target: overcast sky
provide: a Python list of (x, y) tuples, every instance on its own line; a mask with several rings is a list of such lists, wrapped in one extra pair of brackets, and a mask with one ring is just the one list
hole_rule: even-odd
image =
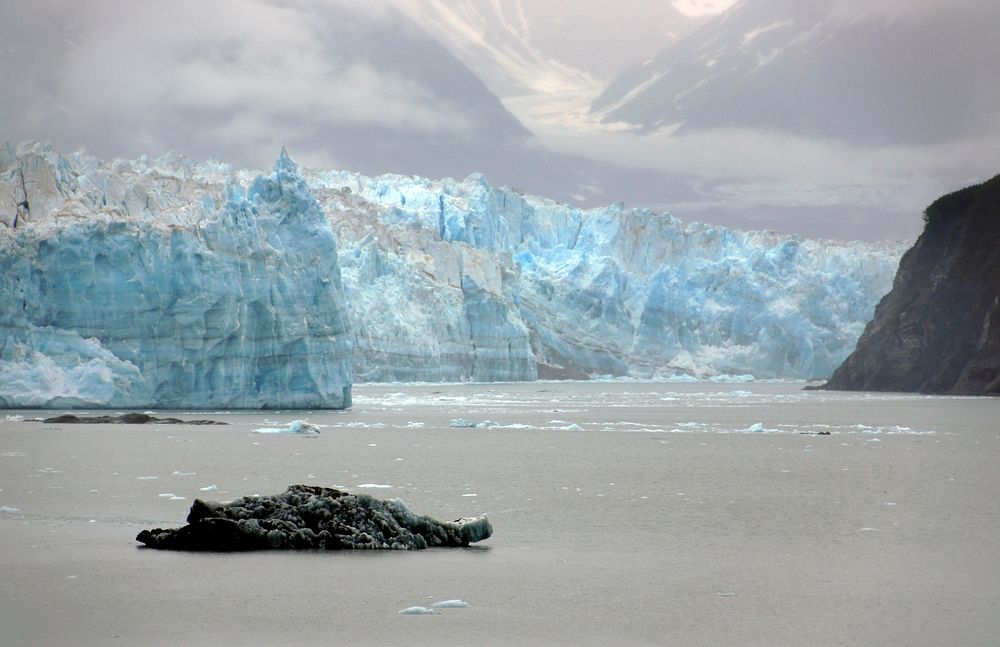
[[(81, 146), (100, 157), (160, 155), (172, 149), (196, 158), (216, 157), (240, 167), (268, 167), (283, 144), (306, 165), (345, 168), (371, 174), (391, 172), (461, 176), (481, 170), (496, 184), (510, 184), (583, 206), (621, 202), (671, 211), (680, 218), (843, 238), (910, 238), (920, 231), (920, 210), (937, 194), (1000, 172), (995, 131), (972, 140), (937, 142), (932, 146), (873, 146), (738, 127), (673, 136), (663, 131), (639, 136), (586, 119), (589, 102), (624, 69), (648, 60), (734, 5), (734, 0), (387, 0), (235, 0), (148, 2), (117, 0), (14, 0), (0, 4), (0, 140), (45, 139), (67, 153)], [(832, 0), (828, 4), (851, 17), (879, 10), (890, 21), (931, 2)], [(789, 0), (745, 0), (781, 4)]]

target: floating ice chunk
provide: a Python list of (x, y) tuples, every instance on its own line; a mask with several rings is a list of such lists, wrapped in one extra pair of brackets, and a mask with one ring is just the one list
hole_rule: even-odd
[(194, 472), (184, 472), (177, 470), (176, 470), (171, 474), (174, 476), (192, 476), (197, 474)]
[(216, 484), (213, 484), (200, 488), (200, 491), (205, 492), (212, 492), (217, 491), (218, 488)]
[(498, 422), (490, 420), (473, 421), (461, 418), (455, 418), (450, 421), (450, 427), (457, 428), (484, 428), (501, 426)]
[(0, 506), (0, 513), (17, 513), (21, 511), (17, 508), (8, 506)]
[(742, 383), (753, 382), (755, 379), (753, 375), (749, 374), (732, 375), (728, 374), (723, 374), (710, 377), (710, 381), (717, 383)]
[(142, 476), (138, 477), (138, 480), (154, 480), (158, 479), (158, 476)]
[(565, 430), (581, 431), (582, 427), (575, 423), (571, 423), (561, 428)]
[(306, 420), (295, 420), (289, 423), (288, 427), (266, 428), (253, 429), (253, 433), (262, 434), (299, 434), (305, 436), (318, 436), (320, 432), (319, 428)]
[(459, 599), (452, 599), (450, 600), (445, 600), (436, 602), (431, 605), (434, 608), (467, 608), (471, 606), (467, 603)]
[(466, 493), (461, 495), (463, 497), (476, 497), (479, 496), (475, 493)]
[(7, 414), (4, 418), (8, 421), (15, 422), (24, 420), (24, 416), (20, 415), (13, 415)]
[(745, 431), (752, 432), (764, 432), (765, 430), (763, 423), (757, 422), (749, 426)]
[(176, 494), (172, 493), (160, 493), (157, 497), (164, 498), (171, 498), (176, 496)]
[(364, 483), (366, 484), (360, 484), (356, 487), (361, 488), (372, 488), (383, 489), (392, 488), (395, 486), (388, 484)]
[(398, 612), (399, 614), (410, 615), (417, 615), (434, 614), (432, 609), (420, 606), (415, 606), (413, 607), (409, 607)]
[(175, 496), (171, 496), (169, 500), (174, 501), (179, 501), (186, 500), (186, 497), (173, 495)]

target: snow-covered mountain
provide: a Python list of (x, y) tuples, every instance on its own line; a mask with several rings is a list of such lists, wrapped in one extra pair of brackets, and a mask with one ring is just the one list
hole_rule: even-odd
[(531, 380), (537, 377), (746, 375), (793, 378), (826, 376), (852, 349), (877, 300), (888, 290), (902, 247), (813, 240), (682, 223), (668, 215), (616, 205), (586, 211), (488, 184), (482, 175), (433, 181), (410, 176), (369, 177), (345, 171), (299, 169), (283, 154), (273, 174), (261, 176), (216, 162), (195, 163), (179, 156), (106, 163), (83, 153), (61, 155), (39, 144), (0, 151), (0, 400), (8, 406), (318, 406), (349, 395), (348, 320), (354, 337), (353, 373), (360, 380)]
[(975, 0), (949, 2), (867, 3), (851, 0), (744, 0), (693, 33), (618, 76), (592, 104), (592, 113), (607, 122), (622, 122), (644, 131), (678, 128), (680, 132), (729, 127), (772, 130), (870, 145), (901, 145), (937, 143), (994, 131), (1000, 122), (1000, 50), (995, 28), (1000, 22), (1000, 3)]
[(479, 75), (499, 97), (574, 91), (600, 86), (637, 61), (653, 55), (665, 45), (685, 35), (704, 22), (705, 18), (688, 16), (662, 0), (625, 0), (615, 3), (589, 3), (583, 8), (577, 0), (547, 0), (543, 2), (526, 2), (522, 0), (390, 0), (393, 4)]
[(706, 18), (686, 15), (663, 0), (623, 0), (614, 4), (598, 2), (582, 6), (575, 0), (548, 0), (544, 2), (525, 2), (521, 0), (391, 0), (392, 4), (472, 70), (527, 128), (538, 136), (555, 125), (575, 120), (586, 113), (590, 104), (617, 74), (638, 61), (645, 59), (705, 22)]

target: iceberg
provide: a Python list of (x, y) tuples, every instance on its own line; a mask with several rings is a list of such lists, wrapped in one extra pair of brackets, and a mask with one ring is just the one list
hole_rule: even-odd
[(828, 376), (853, 349), (879, 298), (888, 291), (905, 244), (825, 241), (682, 222), (669, 214), (616, 204), (586, 211), (489, 183), (479, 173), (460, 180), (388, 175), (372, 178), (348, 171), (298, 168), (283, 151), (272, 173), (235, 170), (219, 161), (195, 162), (178, 155), (104, 162), (81, 152), (61, 156), (46, 145), (28, 143), (0, 151), (0, 357), (0, 407), (121, 407), (318, 408), (350, 406), (352, 381), (516, 381), (542, 379), (813, 379)]
[(254, 429), (251, 433), (260, 434), (297, 434), (309, 437), (314, 437), (319, 435), (320, 431), (319, 427), (305, 420), (295, 420), (289, 423), (287, 427), (261, 428)]
[(136, 540), (151, 548), (175, 550), (233, 551), (276, 549), (380, 549), (409, 550), (433, 547), (463, 547), (490, 537), (493, 529), (486, 515), (442, 523), (426, 516), (413, 514), (400, 499), (382, 501), (363, 494), (351, 494), (341, 490), (316, 486), (293, 485), (280, 495), (243, 497), (226, 504), (194, 500), (187, 518), (188, 525), (175, 529), (153, 529), (140, 532)]

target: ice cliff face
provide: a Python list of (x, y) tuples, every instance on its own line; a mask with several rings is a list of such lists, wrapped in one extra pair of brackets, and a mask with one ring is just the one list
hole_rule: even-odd
[(642, 377), (752, 375), (761, 378), (808, 378), (828, 375), (850, 350), (880, 297), (888, 290), (903, 246), (804, 240), (762, 232), (740, 232), (699, 224), (684, 224), (670, 216), (617, 205), (585, 211), (487, 184), (481, 176), (435, 182), (412, 177), (386, 176), (373, 179), (346, 173), (315, 173), (307, 178), (335, 224), (343, 248), (342, 267), (358, 343), (354, 369), (363, 380), (519, 379), (627, 375)]
[(81, 154), (63, 157), (40, 145), (0, 152), (0, 219), (0, 391), (0, 405), (39, 407), (127, 407), (338, 408), (350, 405), (352, 343), (343, 299), (335, 240), (323, 211), (284, 151), (271, 174), (243, 184), (216, 164), (198, 168), (174, 158), (105, 164)]
[[(792, 378), (825, 377), (846, 357), (891, 281), (902, 246), (815, 241), (680, 222), (672, 217), (618, 205), (585, 211), (488, 184), (482, 176), (436, 181), (400, 176), (367, 177), (347, 172), (296, 170), (284, 156), (272, 175), (260, 179), (218, 163), (193, 163), (177, 156), (105, 164), (84, 154), (61, 156), (39, 145), (0, 150), (0, 298), (0, 380), (0, 397), (10, 404), (65, 406), (75, 403), (241, 406), (316, 406), (316, 393), (336, 407), (349, 399), (349, 327), (355, 336), (353, 371), (358, 380), (485, 381), (612, 375), (643, 377), (738, 375)], [(190, 399), (192, 393), (210, 393), (216, 399)]]

